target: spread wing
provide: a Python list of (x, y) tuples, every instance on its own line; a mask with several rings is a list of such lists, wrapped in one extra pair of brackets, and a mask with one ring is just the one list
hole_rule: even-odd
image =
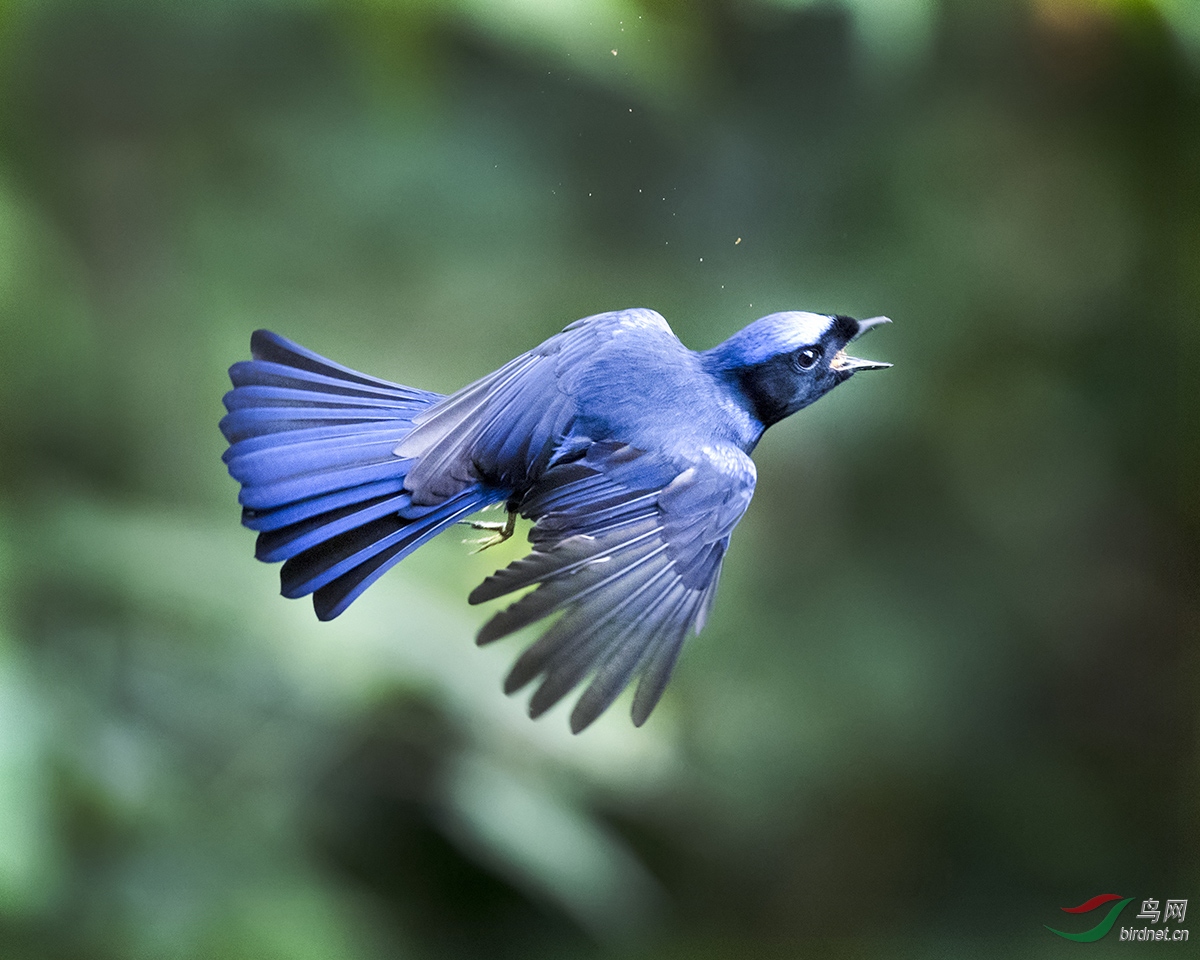
[(504, 686), (510, 694), (540, 676), (544, 678), (530, 701), (530, 716), (541, 715), (591, 674), (591, 682), (573, 709), (570, 726), (577, 733), (597, 718), (635, 677), (640, 677), (632, 711), (634, 724), (641, 725), (660, 699), (688, 630), (700, 631), (711, 606), (730, 533), (747, 508), (756, 480), (751, 459), (734, 447), (705, 447), (686, 456), (651, 453), (612, 443), (594, 443), (579, 458), (552, 466), (520, 505), (521, 514), (536, 521), (530, 535), (534, 551), (485, 580), (469, 597), (476, 604), (537, 584), (537, 588), (492, 618), (481, 630), (477, 643), (486, 644), (560, 610), (559, 620), (517, 660)]

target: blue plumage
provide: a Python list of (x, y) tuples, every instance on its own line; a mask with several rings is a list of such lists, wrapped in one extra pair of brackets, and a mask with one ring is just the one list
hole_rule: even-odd
[(489, 643), (558, 611), (563, 614), (516, 662), (504, 685), (509, 694), (541, 676), (530, 703), (531, 716), (539, 715), (591, 676), (570, 717), (573, 731), (584, 729), (637, 677), (633, 722), (643, 723), (661, 696), (688, 631), (700, 631), (711, 606), (730, 534), (750, 502), (756, 475), (749, 455), (767, 427), (817, 399), (858, 370), (888, 366), (846, 356), (845, 344), (887, 318), (865, 320), (805, 313), (777, 313), (753, 323), (711, 351), (696, 354), (683, 346), (657, 312), (630, 309), (581, 319), (536, 348), (448, 397), (383, 381), (340, 366), (265, 330), (252, 335), (252, 360), (234, 364), (221, 427), (230, 445), (224, 456), (229, 472), (242, 486), (243, 524), (259, 533), (256, 556), (267, 562), (282, 562), (282, 593), (289, 598), (312, 594), (318, 618), (333, 619), (386, 570), (449, 526), (495, 502), (534, 521), (531, 553), (487, 578), (468, 598), (476, 604), (537, 586), (484, 625), (476, 642)]

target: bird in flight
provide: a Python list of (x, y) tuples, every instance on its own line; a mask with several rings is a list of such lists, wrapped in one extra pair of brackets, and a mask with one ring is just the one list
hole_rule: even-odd
[[(267, 330), (251, 335), (251, 360), (234, 363), (220, 427), (229, 444), (223, 459), (241, 489), (242, 523), (258, 533), (256, 557), (281, 567), (282, 595), (293, 599), (311, 594), (318, 619), (334, 619), (389, 568), (451, 525), (462, 522), (488, 533), (481, 549), (511, 536), (517, 514), (533, 521), (530, 553), (491, 575), (468, 596), (473, 605), (536, 586), (483, 625), (476, 642), (485, 645), (555, 613), (561, 616), (517, 660), (503, 685), (510, 694), (541, 677), (528, 709), (535, 719), (590, 677), (569, 718), (574, 733), (590, 725), (636, 677), (632, 721), (640, 727), (660, 699), (688, 631), (700, 632), (710, 610), (731, 533), (749, 505), (757, 475), (750, 454), (767, 428), (818, 399), (859, 371), (891, 366), (847, 355), (846, 344), (887, 320), (785, 311), (761, 318), (711, 350), (695, 353), (684, 346), (657, 311), (630, 309), (584, 318), (494, 372), (448, 396), (384, 381), (341, 366)], [(509, 511), (505, 524), (463, 519), (501, 502)]]

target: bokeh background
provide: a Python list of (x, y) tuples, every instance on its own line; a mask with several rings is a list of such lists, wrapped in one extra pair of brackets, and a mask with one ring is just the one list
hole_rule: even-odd
[[(74, 3), (1, 0), (0, 50), (0, 953), (6, 960), (812, 957), (1055, 956), (1081, 948), (1045, 932), (1092, 925), (1059, 912), (1100, 892), (1200, 903), (1197, 652), (1200, 495), (1200, 5), (1188, 0), (707, 0), (280, 0)], [(896, 367), (862, 376), (764, 438), (755, 501), (734, 539), (715, 613), (647, 726), (632, 729), (625, 699), (582, 737), (571, 737), (562, 708), (535, 724), (499, 685), (520, 641), (476, 650), (468, 589), (525, 545), (474, 555), (448, 535), (399, 566), (331, 625), (277, 594), (277, 570), (254, 562), (217, 433), (228, 364), (247, 355), (250, 331), (267, 326), (348, 365), (397, 381), (450, 392), (586, 314), (629, 306), (658, 308), (688, 345), (707, 349), (759, 315), (790, 308), (894, 317), (861, 351)]]

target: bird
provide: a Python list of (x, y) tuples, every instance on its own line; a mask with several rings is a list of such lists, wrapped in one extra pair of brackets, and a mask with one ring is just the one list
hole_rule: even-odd
[[(814, 402), (858, 372), (892, 366), (847, 355), (847, 344), (890, 319), (790, 311), (763, 316), (712, 349), (698, 353), (684, 346), (658, 312), (638, 307), (586, 317), (457, 392), (445, 396), (356, 372), (265, 329), (251, 334), (251, 359), (232, 364), (220, 428), (229, 444), (222, 459), (240, 489), (243, 525), (257, 533), (256, 558), (281, 565), (281, 593), (290, 599), (311, 595), (317, 618), (331, 621), (391, 567), (440, 533), (462, 522), (485, 534), (482, 550), (513, 536), (517, 516), (531, 520), (529, 553), (486, 578), (467, 598), (474, 605), (532, 588), (482, 625), (475, 642), (485, 645), (558, 613), (559, 617), (516, 660), (503, 685), (509, 695), (540, 679), (527, 708), (535, 719), (590, 678), (568, 717), (572, 732), (585, 730), (636, 679), (631, 720), (640, 728), (660, 700), (688, 633), (700, 633), (710, 612), (730, 536), (750, 503), (757, 477), (751, 454), (767, 429)], [(508, 512), (504, 523), (469, 518), (501, 503)]]

